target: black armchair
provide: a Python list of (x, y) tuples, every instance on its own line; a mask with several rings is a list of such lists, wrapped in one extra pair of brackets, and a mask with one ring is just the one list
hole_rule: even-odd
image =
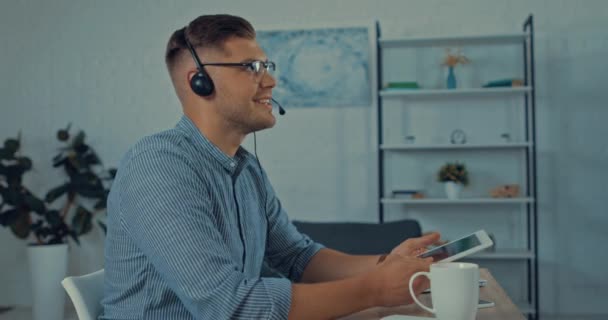
[(415, 220), (401, 220), (382, 224), (372, 223), (332, 222), (330, 223), (293, 221), (293, 223), (300, 232), (305, 234), (315, 241), (320, 243), (329, 248), (352, 254), (381, 254), (390, 252), (396, 246), (408, 238), (421, 236), (421, 229), (419, 223)]
[[(293, 221), (293, 223), (300, 232), (308, 235), (311, 239), (324, 245), (329, 248), (341, 251), (350, 254), (368, 255), (389, 253), (396, 246), (408, 238), (417, 237), (421, 237), (421, 228), (419, 224), (416, 220), (402, 220), (383, 224), (371, 223), (337, 222), (313, 222)], [(262, 269), (261, 276), (266, 277), (283, 277), (278, 272), (264, 263)]]

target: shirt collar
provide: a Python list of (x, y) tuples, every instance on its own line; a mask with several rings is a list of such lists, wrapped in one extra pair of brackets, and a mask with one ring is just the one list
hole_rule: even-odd
[(247, 165), (254, 162), (255, 158), (246, 150), (240, 145), (234, 157), (228, 156), (204, 136), (191, 120), (184, 114), (178, 123), (175, 128), (185, 133), (188, 139), (204, 154), (208, 155), (222, 165), (222, 167), (232, 175), (238, 174)]

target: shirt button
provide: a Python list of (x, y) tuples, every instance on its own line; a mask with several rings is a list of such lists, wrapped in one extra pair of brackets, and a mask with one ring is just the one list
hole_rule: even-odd
[(230, 167), (234, 168), (236, 165), (234, 162), (231, 162), (230, 165)]

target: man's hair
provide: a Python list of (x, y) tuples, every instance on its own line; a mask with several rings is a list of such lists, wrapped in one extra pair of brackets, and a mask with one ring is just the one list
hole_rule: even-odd
[(216, 15), (202, 15), (192, 21), (185, 27), (177, 30), (173, 33), (168, 42), (165, 55), (165, 61), (170, 74), (183, 53), (188, 51), (186, 43), (186, 38), (194, 48), (201, 47), (222, 49), (224, 44), (229, 38), (236, 37), (251, 39), (255, 39), (256, 35), (255, 31), (251, 24), (246, 20), (240, 17), (224, 14)]

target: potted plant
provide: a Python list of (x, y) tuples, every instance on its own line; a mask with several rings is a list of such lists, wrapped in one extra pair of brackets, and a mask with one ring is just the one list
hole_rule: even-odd
[(458, 199), (461, 191), (462, 187), (468, 185), (469, 180), (468, 176), (468, 172), (464, 164), (456, 162), (454, 163), (447, 163), (441, 167), (438, 173), (438, 181), (444, 183), (445, 191), (448, 199)]
[[(108, 191), (98, 174), (92, 171), (92, 166), (100, 164), (99, 159), (88, 145), (84, 144), (84, 133), (81, 132), (69, 142), (69, 127), (58, 131), (57, 138), (67, 144), (53, 160), (54, 167), (63, 167), (69, 178), (67, 182), (50, 190), (43, 201), (22, 184), (23, 175), (32, 169), (33, 165), (31, 159), (20, 154), (21, 141), (20, 136), (16, 139), (7, 138), (0, 150), (0, 224), (8, 227), (20, 239), (30, 240), (28, 252), (33, 298), (33, 311), (34, 319), (63, 319), (63, 310), (65, 298), (60, 282), (67, 274), (68, 238), (79, 244), (79, 237), (91, 230), (92, 211), (105, 210), (105, 201)], [(79, 195), (95, 199), (96, 203), (93, 210), (86, 209), (85, 205), (79, 205), (73, 208)], [(51, 203), (66, 194), (66, 200), (61, 209), (53, 209)], [(106, 180), (113, 180), (116, 170), (108, 170)]]
[[(86, 234), (92, 229), (93, 221), (93, 216), (100, 212), (105, 211), (107, 198), (109, 191), (109, 185), (116, 175), (116, 169), (112, 168), (105, 170), (100, 159), (94, 150), (85, 143), (85, 133), (81, 129), (71, 140), (69, 135), (70, 123), (67, 128), (58, 130), (57, 139), (66, 144), (53, 159), (53, 168), (61, 167), (69, 180), (53, 188), (46, 194), (45, 199), (47, 203), (52, 204), (65, 195), (65, 201), (61, 210), (61, 218), (72, 216), (71, 223), (72, 230), (78, 235)], [(88, 199), (95, 203), (89, 209), (83, 204)], [(98, 219), (98, 223), (105, 233), (105, 225)]]
[(443, 65), (448, 67), (448, 75), (446, 81), (446, 87), (449, 89), (455, 89), (457, 86), (456, 78), (454, 72), (454, 67), (459, 64), (463, 64), (462, 65), (470, 63), (470, 61), (467, 57), (463, 55), (459, 48), (455, 54), (451, 54), (451, 49), (447, 48), (446, 51), (446, 55), (442, 64)]

